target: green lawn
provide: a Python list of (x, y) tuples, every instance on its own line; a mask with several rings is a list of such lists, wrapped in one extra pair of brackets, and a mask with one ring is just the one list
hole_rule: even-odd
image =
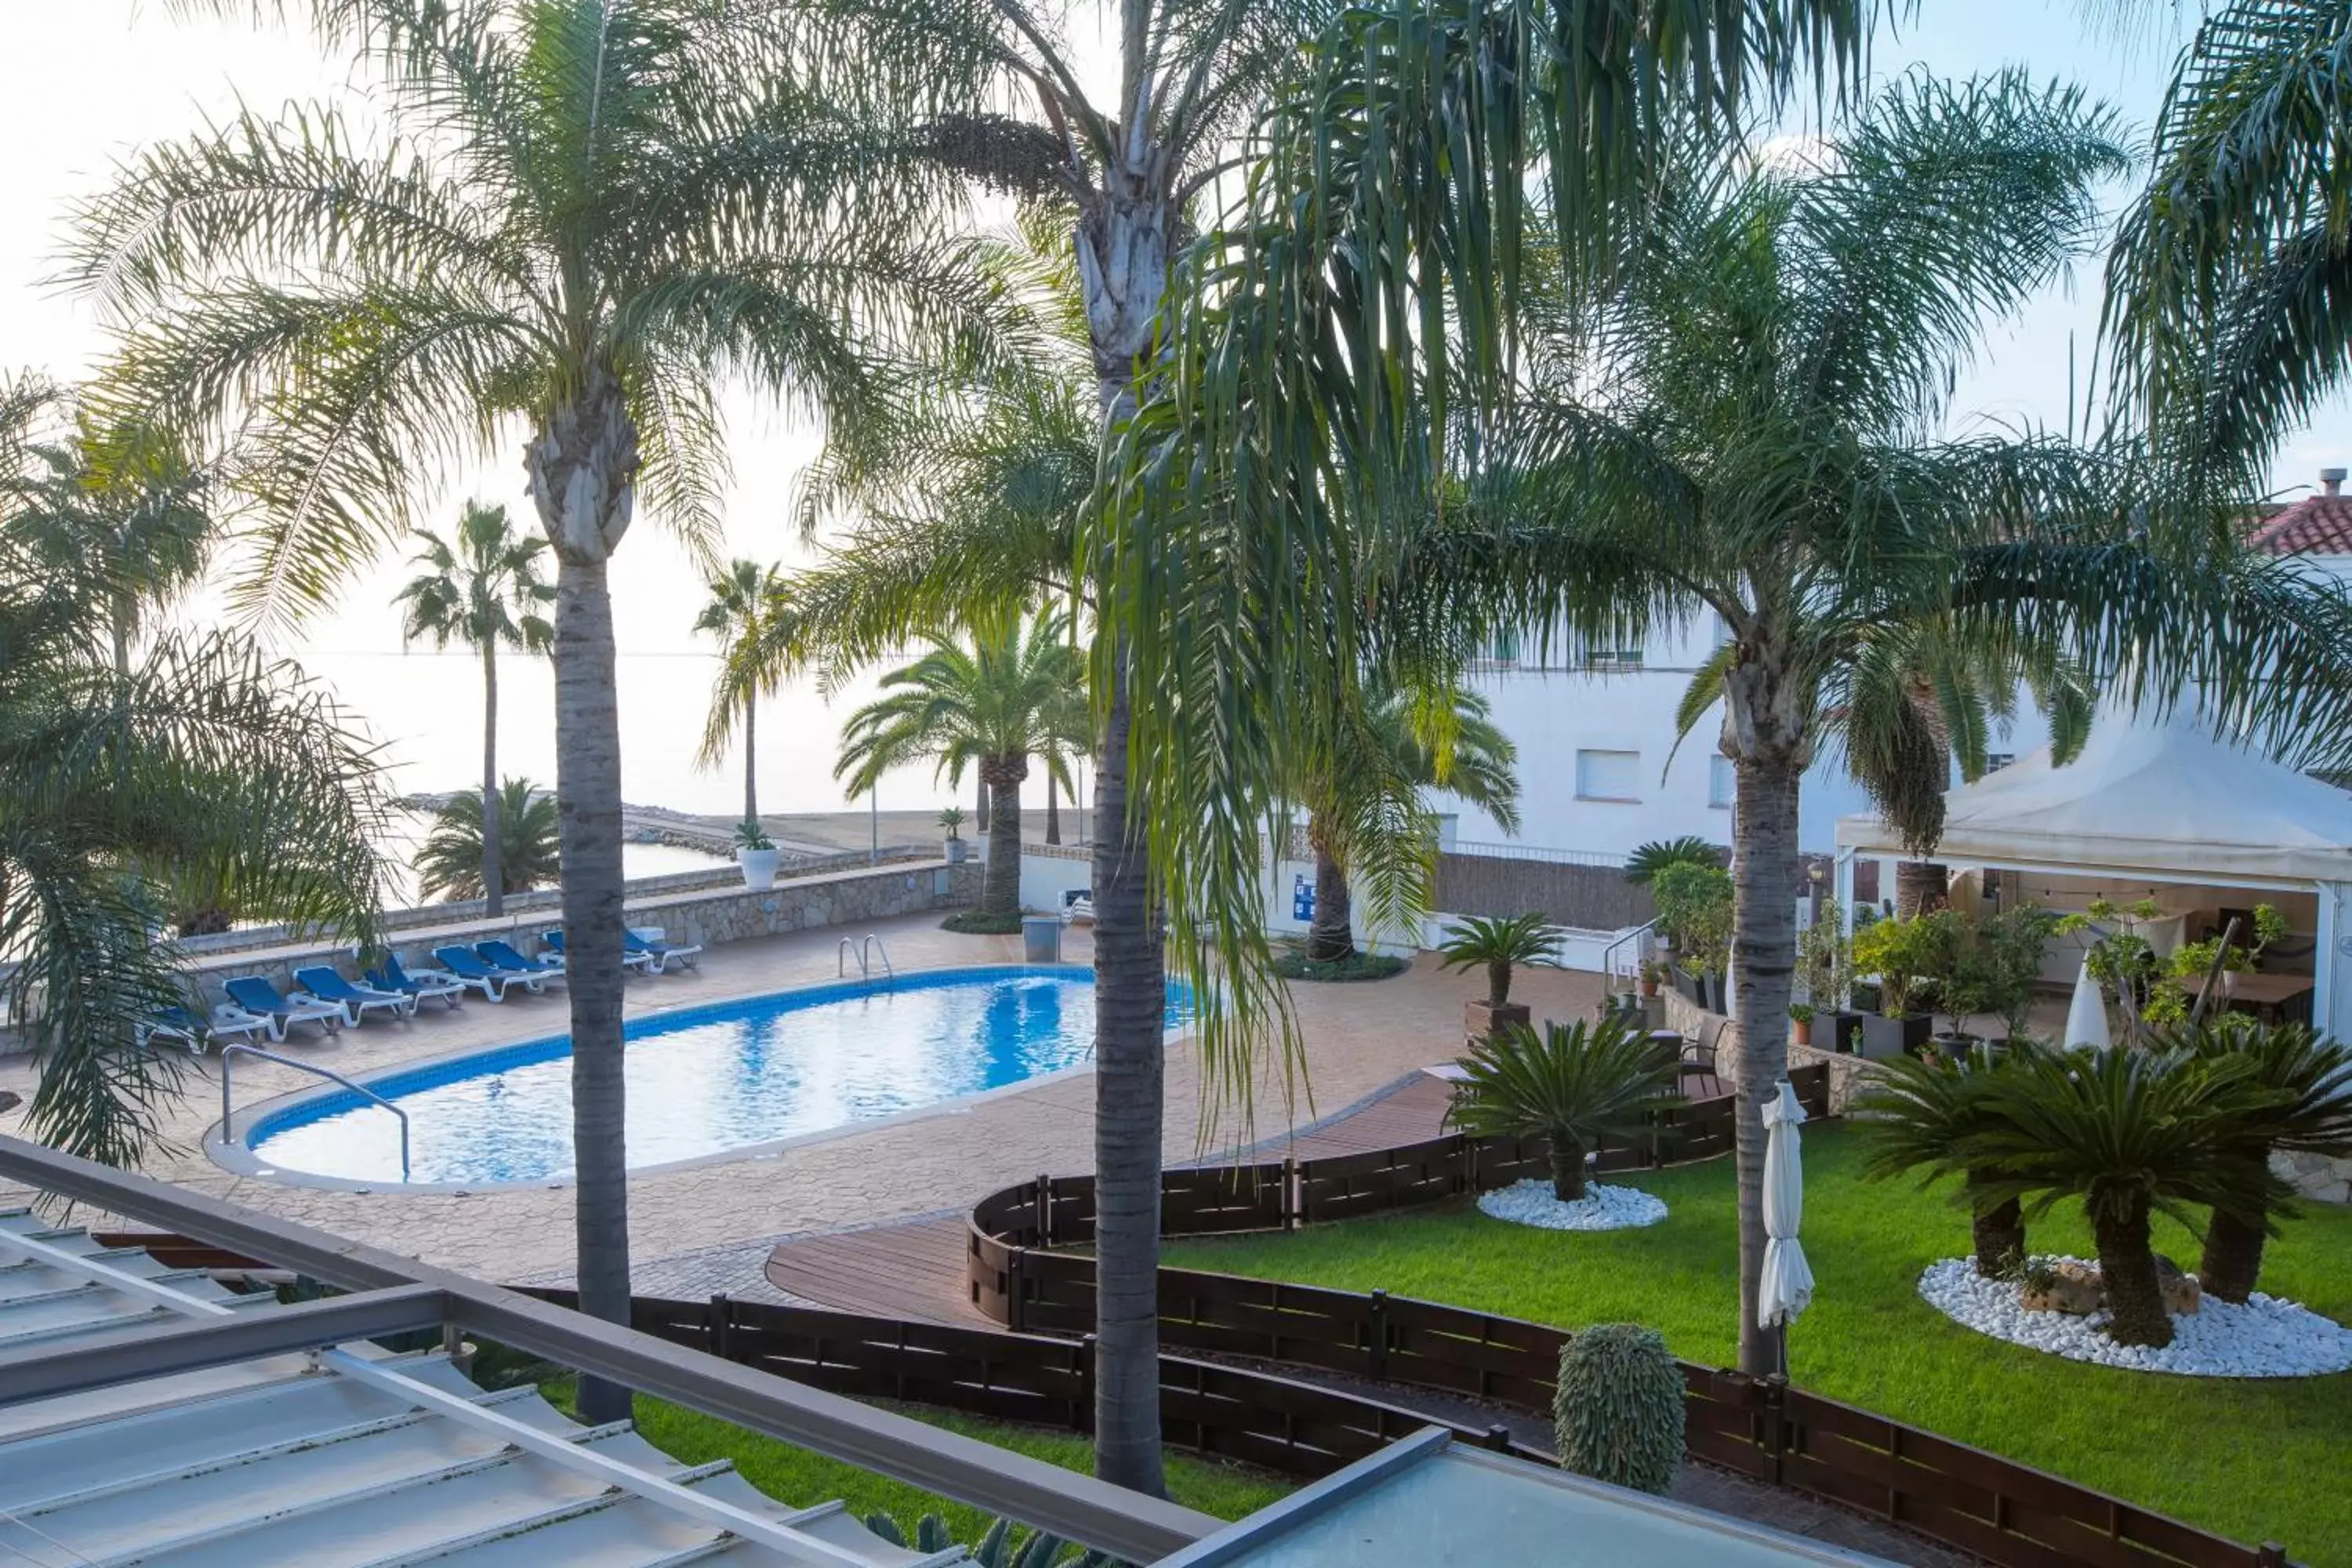
[[(1967, 1249), (1966, 1220), (1942, 1193), (1860, 1180), (1855, 1134), (1833, 1124), (1807, 1131), (1804, 1244), (1818, 1281), (1816, 1300), (1790, 1333), (1791, 1373), (1800, 1385), (2003, 1454), (2251, 1543), (2275, 1538), (2309, 1564), (2352, 1565), (2352, 1376), (2234, 1383), (2135, 1373), (2074, 1363), (1994, 1341), (1955, 1325), (1915, 1293), (1923, 1266)], [(1441, 1301), (1569, 1327), (1621, 1320), (1655, 1326), (1683, 1357), (1718, 1365), (1735, 1357), (1733, 1172), (1728, 1160), (1631, 1180), (1667, 1201), (1671, 1216), (1655, 1227), (1601, 1235), (1552, 1234), (1487, 1219), (1465, 1202), (1278, 1236), (1171, 1243), (1169, 1264)], [(2263, 1287), (2341, 1321), (2352, 1319), (2352, 1212), (2315, 1208), (2271, 1247)], [(2090, 1255), (2088, 1234), (2074, 1213), (2060, 1213), (2031, 1234), (2034, 1249)], [(2194, 1268), (2196, 1243), (2180, 1228), (2159, 1221), (2158, 1247)]]
[[(779, 1501), (800, 1507), (840, 1498), (861, 1521), (877, 1510), (892, 1515), (911, 1538), (917, 1521), (926, 1513), (940, 1513), (958, 1541), (975, 1542), (989, 1525), (991, 1515), (890, 1479), (666, 1402), (640, 1396), (634, 1406), (638, 1430), (652, 1444), (688, 1465), (730, 1458), (745, 1479)], [(1291, 1483), (1263, 1471), (1171, 1453), (1167, 1458), (1170, 1493), (1180, 1503), (1223, 1519), (1238, 1519), (1284, 1497), (1293, 1489)], [(919, 1406), (889, 1406), (934, 1426), (1076, 1470), (1090, 1468), (1091, 1447), (1085, 1437), (1044, 1428), (997, 1422)], [(550, 1381), (541, 1385), (550, 1400), (568, 1409), (572, 1392), (566, 1381)]]

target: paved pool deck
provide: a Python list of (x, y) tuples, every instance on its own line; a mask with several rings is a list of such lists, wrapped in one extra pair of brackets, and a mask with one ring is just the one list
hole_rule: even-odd
[[(774, 1154), (646, 1174), (631, 1180), (631, 1248), (643, 1276), (666, 1259), (790, 1234), (930, 1215), (1043, 1172), (1076, 1173), (1092, 1168), (1093, 1074), (1085, 1070), (956, 1108), (799, 1144)], [(470, 1194), (328, 1191), (226, 1171), (200, 1148), (219, 1116), (219, 1061), (184, 1057), (184, 1093), (163, 1111), (165, 1147), (142, 1165), (146, 1173), (481, 1278), (508, 1280), (567, 1272), (572, 1255), (572, 1198), (569, 1186), (500, 1187)], [(1480, 989), (1481, 977), (1444, 973), (1426, 953), (1403, 975), (1375, 983), (1295, 988), (1305, 1049), (1305, 1092), (1286, 1106), (1278, 1073), (1261, 1063), (1253, 1121), (1233, 1107), (1203, 1106), (1199, 1058), (1189, 1040), (1171, 1046), (1164, 1149), (1172, 1163), (1243, 1142), (1279, 1138), (1460, 1050), (1464, 1003)], [(431, 1003), (413, 1023), (370, 1022), (325, 1039), (306, 1026), (278, 1050), (349, 1076), (564, 1031), (569, 1019), (561, 987), (493, 1006), (476, 999), (454, 1012)], [(705, 954), (698, 970), (630, 980), (628, 1016), (835, 981), (842, 929), (728, 943)], [(927, 914), (877, 924), (898, 972), (1020, 962), (1020, 940), (950, 934)], [(1537, 970), (1521, 974), (1514, 992), (1544, 1017), (1587, 1015), (1601, 996), (1598, 975)], [(310, 1076), (248, 1058), (236, 1066), (238, 1108), (318, 1084)], [(0, 1089), (31, 1096), (35, 1075), (27, 1059), (0, 1058)], [(1066, 931), (1065, 961), (1088, 963), (1092, 942), (1083, 926)], [(22, 1130), (22, 1110), (0, 1115), (0, 1132)]]

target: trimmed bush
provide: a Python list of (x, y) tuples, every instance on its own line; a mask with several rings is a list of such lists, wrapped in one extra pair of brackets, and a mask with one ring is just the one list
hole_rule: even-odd
[(1662, 1495), (1671, 1489), (1685, 1449), (1685, 1387), (1681, 1371), (1658, 1331), (1633, 1323), (1601, 1324), (1573, 1334), (1561, 1354), (1555, 1412), (1559, 1458), (1565, 1469), (1612, 1483)]
[[(1065, 1557), (1072, 1550), (1068, 1542), (1042, 1531), (1022, 1534), (1011, 1520), (998, 1517), (977, 1543), (968, 1548), (974, 1568), (1110, 1568), (1114, 1559), (1100, 1552), (1085, 1551)], [(928, 1513), (919, 1521), (911, 1541), (888, 1514), (877, 1512), (865, 1521), (868, 1531), (888, 1544), (933, 1554), (950, 1551), (957, 1545), (940, 1516)]]

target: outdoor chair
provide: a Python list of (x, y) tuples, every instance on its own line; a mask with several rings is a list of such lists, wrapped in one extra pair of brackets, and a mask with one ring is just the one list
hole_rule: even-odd
[(212, 1026), (188, 1007), (175, 1005), (154, 1010), (144, 1016), (134, 1028), (135, 1043), (142, 1048), (160, 1039), (181, 1044), (193, 1055), (204, 1055)]
[[(642, 969), (649, 973), (658, 972), (660, 960), (652, 952), (630, 952), (625, 943), (622, 960), (623, 970)], [(557, 929), (542, 932), (541, 938), (543, 947), (568, 966), (569, 956), (562, 930)]]
[(507, 992), (518, 984), (535, 994), (543, 991), (544, 980), (540, 974), (492, 967), (469, 947), (453, 944), (433, 949), (433, 957), (451, 976), (480, 991), (493, 1004), (501, 1003)]
[(475, 951), (491, 968), (561, 981), (565, 976), (565, 960), (560, 955), (544, 958), (528, 957), (504, 940), (491, 939), (475, 943)]
[(292, 980), (302, 989), (293, 994), (293, 1000), (316, 1002), (341, 1008), (348, 1024), (357, 1026), (369, 1010), (387, 1010), (396, 1018), (413, 1016), (416, 1008), (416, 997), (399, 992), (352, 984), (330, 965), (320, 964), (295, 970)]
[(1717, 1070), (1717, 1045), (1727, 1020), (1712, 1017), (1703, 1026), (1696, 1038), (1686, 1040), (1670, 1031), (1659, 1032), (1666, 1039), (1679, 1043), (1681, 1068), (1678, 1080), (1685, 1099), (1709, 1099), (1720, 1097), (1724, 1090)]
[(386, 952), (379, 964), (367, 968), (363, 973), (367, 984), (379, 990), (404, 994), (420, 1004), (423, 999), (441, 998), (452, 1011), (458, 1006), (467, 984), (454, 977), (436, 971), (406, 972), (396, 953)]
[(292, 1026), (305, 1021), (319, 1025), (323, 1034), (338, 1031), (346, 1018), (342, 1007), (317, 1001), (286, 997), (266, 976), (253, 975), (231, 978), (223, 984), (229, 999), (247, 1012), (268, 1019), (270, 1039), (284, 1042)]
[(649, 940), (633, 930), (625, 930), (623, 939), (625, 953), (635, 953), (654, 959), (651, 973), (666, 973), (673, 960), (680, 969), (698, 967), (698, 954), (703, 951), (700, 945), (669, 946), (660, 935)]

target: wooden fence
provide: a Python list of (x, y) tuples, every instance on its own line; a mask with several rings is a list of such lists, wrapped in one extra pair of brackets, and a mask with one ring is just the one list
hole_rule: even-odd
[[(1692, 1456), (1754, 1479), (1859, 1509), (2008, 1568), (2282, 1568), (2288, 1559), (2279, 1546), (2247, 1547), (2000, 1457), (1774, 1381), (1685, 1363), (1686, 1447)], [(1567, 1331), (1433, 1302), (1166, 1268), (1159, 1276), (1160, 1341), (1171, 1349), (1249, 1357), (1475, 1399), (1549, 1417)], [(1235, 1168), (1169, 1171), (1163, 1177), (1163, 1230), (1172, 1236), (1275, 1229), (1434, 1202), (1549, 1171), (1545, 1145), (1453, 1137), (1373, 1153)], [(973, 1306), (1023, 1334), (1085, 1336), (1093, 1331), (1094, 1260), (1054, 1248), (1093, 1239), (1092, 1180), (1044, 1177), (983, 1198), (969, 1225), (967, 1283)], [(1723, 1152), (1732, 1145), (1729, 1100), (1682, 1107), (1672, 1132), (1602, 1151), (1600, 1168), (1618, 1172)], [(1813, 1115), (1824, 1114), (1828, 1069), (1817, 1064), (1790, 1075)]]
[(1609, 931), (1643, 924), (1657, 913), (1648, 889), (1627, 883), (1622, 868), (1565, 864), (1528, 857), (1446, 852), (1438, 856), (1431, 907), (1455, 915), (1510, 916), (1536, 910), (1559, 923), (1581, 930)]

